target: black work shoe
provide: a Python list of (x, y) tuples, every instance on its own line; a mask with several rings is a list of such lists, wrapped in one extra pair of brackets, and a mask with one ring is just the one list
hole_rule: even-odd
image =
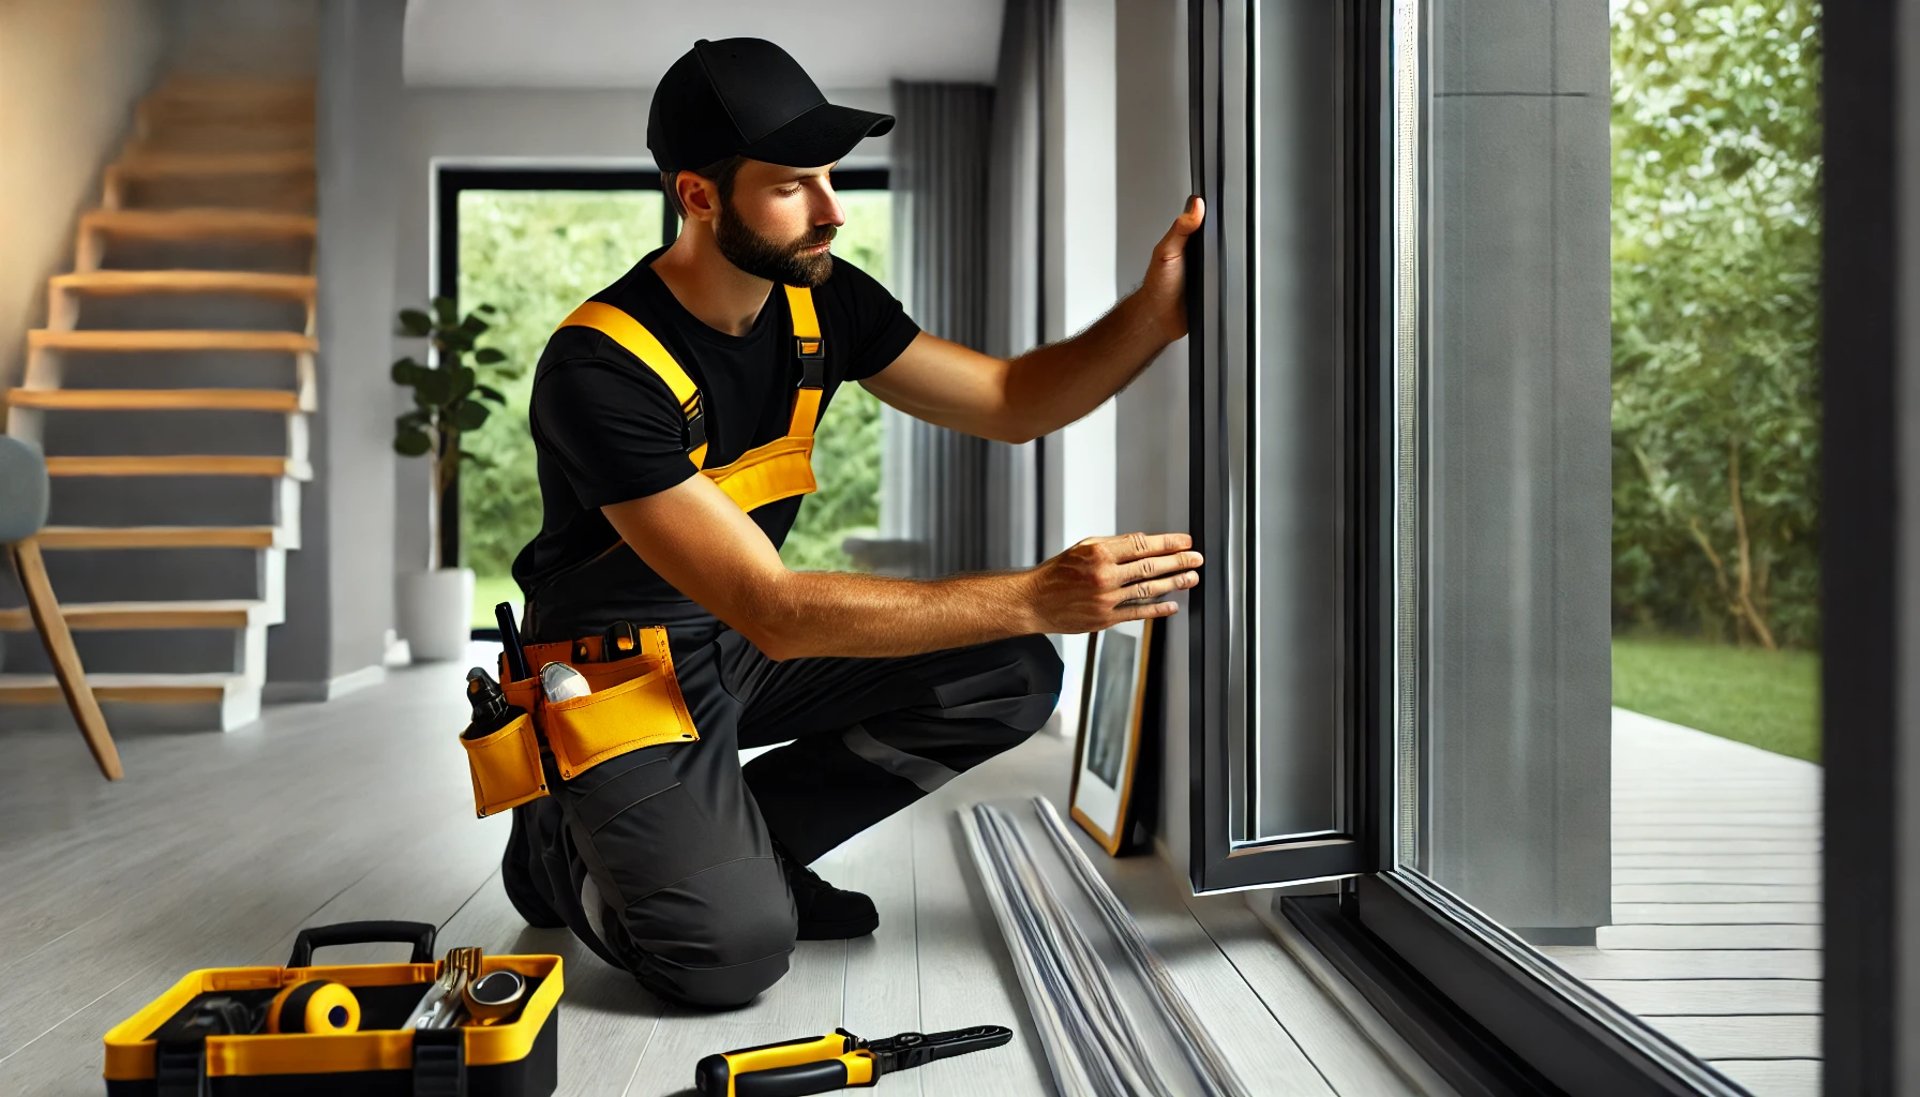
[(773, 847), (789, 882), (796, 908), (799, 940), (849, 939), (870, 934), (877, 928), (879, 914), (868, 895), (835, 887), (789, 854), (777, 840), (773, 840)]

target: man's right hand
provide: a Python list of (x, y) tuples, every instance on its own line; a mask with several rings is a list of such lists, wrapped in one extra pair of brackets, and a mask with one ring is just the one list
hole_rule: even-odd
[(1135, 534), (1085, 539), (1029, 572), (1042, 633), (1085, 633), (1103, 630), (1124, 621), (1168, 616), (1178, 611), (1177, 603), (1159, 600), (1164, 594), (1197, 586), (1202, 555), (1191, 550), (1192, 538), (1185, 533)]

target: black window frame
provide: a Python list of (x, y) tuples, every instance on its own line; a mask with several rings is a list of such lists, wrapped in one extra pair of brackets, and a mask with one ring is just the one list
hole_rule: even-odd
[[(662, 173), (652, 168), (559, 168), (458, 166), (437, 166), (434, 179), (436, 217), (432, 296), (447, 296), (458, 306), (459, 266), (459, 209), (461, 193), (468, 190), (627, 191), (662, 191)], [(452, 488), (441, 497), (438, 532), (443, 566), (461, 565), (460, 478), (456, 469)], [(831, 176), (835, 191), (890, 190), (890, 170), (885, 167), (835, 169)], [(662, 201), (662, 241), (669, 244), (677, 238), (680, 220), (668, 202)], [(473, 628), (472, 639), (496, 641), (501, 638), (498, 627)]]
[[(1824, 125), (1822, 349), (1822, 723), (1849, 733), (1825, 738), (1825, 803), (1848, 805), (1827, 815), (1823, 867), (1823, 1071), (1827, 1093), (1892, 1093), (1900, 1086), (1901, 990), (1900, 872), (1897, 752), (1901, 732), (1897, 666), (1900, 603), (1888, 586), (1898, 564), (1899, 347), (1898, 26), (1894, 8), (1827, 4), (1822, 11)], [(1462, 1093), (1741, 1094), (1746, 1092), (1676, 1043), (1561, 970), (1504, 928), (1394, 859), (1391, 548), (1369, 541), (1353, 549), (1364, 582), (1352, 601), (1361, 733), (1347, 745), (1360, 778), (1356, 867), (1331, 895), (1277, 897), (1275, 907)], [(1361, 82), (1356, 142), (1367, 193), (1348, 264), (1359, 321), (1355, 406), (1367, 410), (1351, 435), (1366, 530), (1390, 530), (1391, 469), (1381, 457), (1391, 419), (1392, 309), (1393, 32), (1395, 10), (1431, 0), (1347, 0), (1355, 28), (1353, 66)], [(1207, 612), (1227, 596), (1223, 579), (1204, 577), (1192, 596), (1195, 691), (1190, 710), (1192, 879), (1196, 892), (1287, 883), (1304, 862), (1286, 847), (1236, 849), (1231, 836), (1230, 740), (1219, 710), (1227, 703), (1227, 615)], [(1258, 0), (1189, 0), (1194, 189), (1209, 197), (1209, 223), (1189, 247), (1190, 268), (1211, 272), (1205, 257), (1223, 242), (1215, 198), (1229, 184), (1219, 166), (1221, 51), (1251, 45), (1223, 33), (1222, 11)], [(1246, 287), (1198, 285), (1190, 275), (1193, 353), (1194, 529), (1214, 560), (1226, 534), (1219, 480), (1225, 450), (1214, 415), (1223, 397), (1202, 350), (1228, 333), (1215, 301)], [(1229, 228), (1228, 246), (1249, 247), (1250, 238)]]

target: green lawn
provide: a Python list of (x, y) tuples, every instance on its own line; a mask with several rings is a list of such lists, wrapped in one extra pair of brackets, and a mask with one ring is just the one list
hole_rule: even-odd
[(1819, 660), (1817, 653), (1801, 651), (1770, 652), (1673, 637), (1615, 636), (1613, 643), (1613, 703), (1617, 706), (1805, 760), (1820, 761)]
[(491, 576), (481, 575), (476, 577), (472, 628), (496, 628), (494, 606), (503, 600), (513, 603), (517, 611), (521, 602), (521, 591), (510, 575)]

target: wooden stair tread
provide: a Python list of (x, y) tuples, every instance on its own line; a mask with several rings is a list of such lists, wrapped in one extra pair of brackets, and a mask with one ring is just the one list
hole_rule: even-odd
[(285, 546), (280, 527), (269, 525), (226, 526), (154, 526), (116, 527), (72, 526), (45, 526), (36, 536), (44, 549), (124, 548), (233, 548), (266, 549)]
[(313, 476), (308, 462), (283, 457), (250, 455), (102, 455), (98, 456), (48, 456), (46, 462), (50, 476), (254, 476), (308, 480)]
[[(86, 678), (97, 699), (105, 701), (179, 703), (220, 701), (232, 690), (248, 685), (244, 675), (208, 671), (204, 673), (89, 673)], [(0, 704), (55, 704), (64, 702), (64, 697), (53, 675), (0, 674)]]
[(210, 389), (37, 389), (13, 388), (7, 394), (7, 403), (16, 407), (61, 410), (231, 410), (291, 412), (302, 411), (298, 393), (285, 390), (224, 388)]
[(260, 272), (180, 269), (176, 270), (107, 270), (62, 274), (53, 277), (52, 284), (57, 289), (100, 295), (149, 293), (239, 293), (307, 299), (315, 295), (317, 279), (311, 275)]
[[(263, 600), (192, 600), (105, 602), (96, 603), (62, 602), (60, 610), (71, 630), (144, 629), (216, 629), (243, 628), (264, 622), (268, 608)], [(0, 609), (0, 631), (25, 631), (35, 628), (26, 607)]]
[(209, 330), (166, 329), (154, 330), (108, 330), (94, 329), (64, 330), (40, 328), (29, 331), (29, 348), (101, 351), (142, 351), (209, 350), (310, 352), (317, 349), (317, 339), (304, 333), (286, 331)]
[(169, 151), (147, 150), (132, 153), (111, 165), (111, 169), (124, 177), (141, 178), (224, 175), (282, 174), (314, 171), (316, 158), (310, 149), (283, 150), (230, 152)]
[(98, 231), (118, 235), (171, 239), (230, 238), (313, 237), (317, 231), (316, 215), (256, 210), (200, 207), (163, 210), (97, 209), (83, 213), (80, 223), (81, 232)]

